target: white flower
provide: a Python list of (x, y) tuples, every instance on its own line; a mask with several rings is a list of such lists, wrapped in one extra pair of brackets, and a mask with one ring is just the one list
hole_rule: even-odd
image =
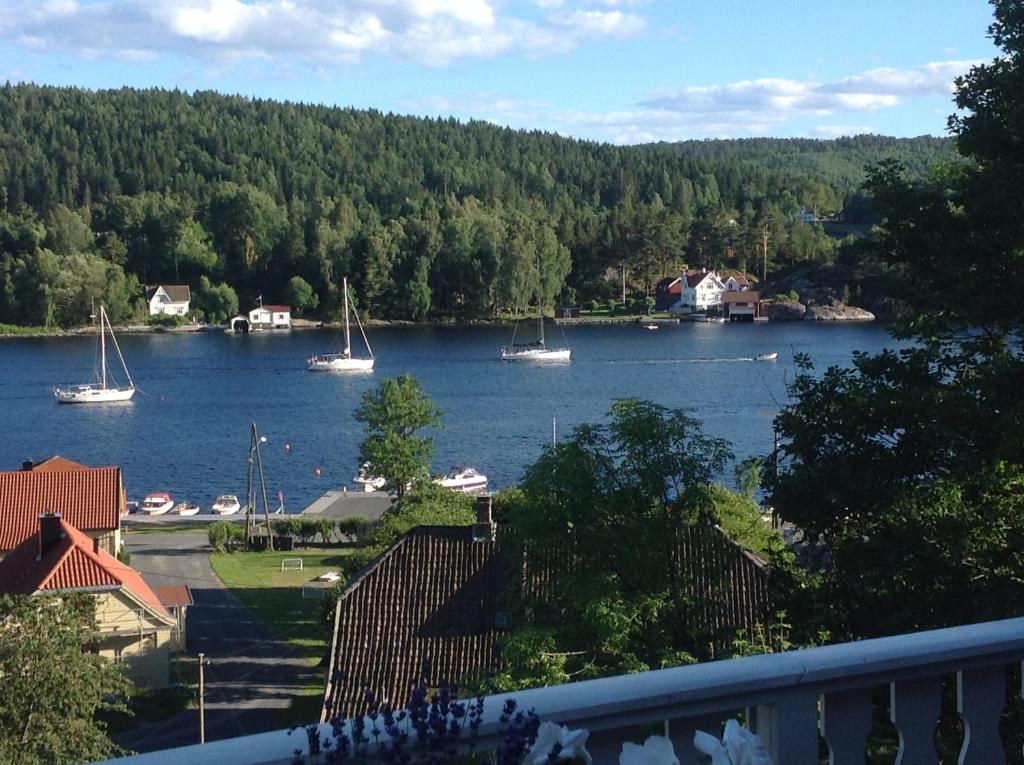
[(723, 740), (719, 741), (713, 736), (701, 731), (694, 732), (694, 745), (699, 751), (712, 757), (711, 765), (772, 765), (771, 758), (757, 735), (742, 727), (734, 720), (727, 720)]
[(651, 735), (642, 746), (625, 741), (619, 760), (620, 765), (680, 765), (679, 761), (675, 754), (673, 745), (669, 739), (663, 736)]
[(591, 765), (592, 761), (590, 754), (586, 749), (586, 742), (589, 735), (589, 731), (582, 729), (570, 731), (567, 727), (550, 722), (545, 722), (540, 725), (535, 742), (524, 759), (523, 765), (543, 765), (547, 762), (549, 754), (556, 743), (561, 744), (561, 749), (558, 755), (558, 760), (570, 760), (578, 757), (584, 760), (587, 765)]

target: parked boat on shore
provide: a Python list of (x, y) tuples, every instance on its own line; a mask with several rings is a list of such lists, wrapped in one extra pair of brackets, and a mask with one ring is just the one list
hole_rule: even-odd
[(142, 502), (139, 508), (141, 512), (150, 515), (160, 515), (168, 513), (174, 506), (173, 501), (169, 493), (163, 492), (155, 492), (147, 495)]
[(182, 516), (192, 516), (198, 514), (200, 510), (200, 506), (196, 503), (182, 502), (176, 505), (173, 510), (173, 513)]
[(211, 508), (213, 513), (219, 515), (232, 515), (238, 512), (241, 506), (236, 495), (222, 495), (217, 497)]

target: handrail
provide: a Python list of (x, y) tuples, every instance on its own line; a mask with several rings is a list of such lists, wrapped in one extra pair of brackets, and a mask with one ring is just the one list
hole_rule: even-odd
[[(1024, 618), (1004, 620), (840, 644), (616, 676), (487, 697), (477, 748), (492, 749), (498, 742), (499, 718), (505, 698), (515, 698), (521, 710), (533, 709), (540, 718), (594, 731), (609, 731), (639, 723), (699, 717), (740, 708), (785, 703), (796, 694), (811, 698), (887, 684), (1009, 664), (1024, 659)], [(295, 750), (307, 751), (306, 731), (299, 729), (292, 733), (279, 731), (118, 759), (118, 765), (167, 765), (183, 762), (193, 765), (289, 765), (295, 761)], [(320, 725), (321, 738), (330, 735), (330, 725)]]

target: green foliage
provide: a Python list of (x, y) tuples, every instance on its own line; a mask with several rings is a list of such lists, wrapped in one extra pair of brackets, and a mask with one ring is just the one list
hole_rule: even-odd
[(896, 331), (916, 341), (912, 347), (873, 355), (855, 354), (852, 368), (831, 368), (819, 375), (804, 358), (791, 388), (792, 402), (778, 417), (784, 470), (770, 481), (773, 504), (785, 519), (826, 540), (833, 565), (821, 578), (819, 619), (840, 636), (858, 638), (1018, 615), (1024, 606), (1019, 548), (1024, 540), (1020, 501), (1024, 491), (1024, 403), (1018, 391), (1024, 364), (1019, 338), (1024, 325), (1017, 307), (992, 298), (991, 273), (1012, 284), (1024, 277), (1024, 235), (1021, 120), (1024, 92), (1020, 81), (1024, 54), (1024, 18), (1016, 1), (994, 0), (996, 19), (990, 32), (1004, 54), (989, 64), (978, 65), (957, 81), (956, 104), (965, 111), (950, 119), (964, 161), (945, 165), (924, 181), (913, 182), (898, 162), (885, 162), (872, 169), (867, 186), (881, 215), (873, 254), (892, 270), (907, 311)]
[(197, 287), (193, 292), (192, 306), (203, 314), (206, 320), (213, 323), (221, 323), (225, 322), (238, 313), (239, 303), (235, 291), (227, 283), (214, 284), (205, 276), (201, 276)]
[[(110, 281), (135, 280), (116, 287), (130, 305), (140, 297), (139, 283), (225, 284), (243, 297), (285, 300), (288, 279), (300, 277), (314, 293), (301, 295), (306, 310), (336, 311), (340, 277), (348, 275), (367, 315), (420, 321), (429, 316), (473, 318), (538, 301), (548, 306), (558, 297), (604, 301), (618, 293), (620, 262), (634, 288), (649, 289), (662, 273), (677, 273), (684, 245), (693, 264), (721, 265), (727, 240), (743, 263), (758, 262), (762, 226), (769, 225), (769, 263), (830, 257), (831, 240), (816, 227), (792, 221), (798, 207), (867, 216), (863, 166), (885, 157), (899, 158), (920, 178), (934, 163), (951, 158), (950, 142), (942, 139), (888, 139), (871, 135), (831, 141), (757, 139), (622, 147), (570, 140), (550, 133), (511, 131), (481, 122), (467, 124), (203, 93), (121, 89), (102, 92), (10, 84), (0, 89), (6, 148), (0, 152), (0, 185), (4, 190), (0, 224), (0, 322), (42, 325), (86, 323), (82, 305), (100, 297), (99, 262), (113, 268)], [(53, 295), (64, 260), (74, 260), (75, 277), (62, 285), (73, 294), (81, 275), (90, 276), (69, 308)], [(47, 114), (59, 131), (39, 130), (38, 114)], [(205, 316), (217, 322), (234, 313), (222, 308)]]
[(733, 492), (719, 485), (711, 485), (708, 490), (714, 520), (726, 533), (729, 537), (764, 559), (781, 565), (791, 559), (782, 538), (771, 529), (761, 516), (760, 509), (750, 496)]
[[(652, 403), (630, 399), (613, 404), (608, 424), (579, 426), (569, 440), (548, 449), (529, 469), (518, 490), (501, 494), (495, 503), (502, 527), (501, 544), (518, 569), (544, 571), (543, 583), (522, 593), (516, 606), (518, 627), (509, 644), (522, 648), (521, 655), (504, 653), (504, 683), (508, 688), (525, 687), (557, 677), (583, 678), (659, 667), (705, 655), (713, 638), (707, 625), (695, 623), (692, 609), (697, 608), (685, 574), (677, 565), (681, 536), (694, 524), (706, 524), (722, 516), (741, 528), (738, 496), (713, 488), (711, 480), (730, 456), (725, 442), (705, 435), (698, 422), (681, 410), (669, 410)], [(529, 651), (539, 644), (546, 646), (541, 657)]]
[(211, 547), (217, 553), (232, 552), (245, 543), (245, 529), (243, 524), (226, 521), (215, 521), (208, 525), (208, 540)]
[(365, 541), (368, 533), (371, 527), (371, 523), (367, 517), (363, 516), (354, 516), (338, 520), (336, 525), (338, 536), (346, 539), (358, 545), (362, 545)]
[(315, 309), (319, 304), (319, 299), (311, 286), (301, 276), (293, 276), (287, 283), (284, 292), (284, 298), (287, 304), (291, 305), (298, 315), (302, 315), (308, 310)]
[(426, 478), (435, 447), (432, 439), (419, 434), (422, 429), (441, 427), (441, 411), (411, 374), (405, 374), (400, 377), (384, 380), (377, 389), (364, 393), (362, 402), (355, 414), (355, 419), (366, 425), (366, 436), (360, 445), (360, 457), (370, 474), (384, 477), (386, 489), (397, 494), (400, 499), (405, 495), (406, 487)]
[(414, 527), (438, 525), (453, 526), (467, 526), (475, 522), (472, 496), (461, 492), (455, 492), (428, 481), (416, 484), (413, 490), (406, 494), (387, 511), (370, 534), (370, 544), (378, 549), (385, 549), (396, 541), (402, 535)]
[(115, 666), (89, 649), (99, 640), (95, 626), (95, 605), (92, 597), (72, 595), (30, 597), (1, 595), (0, 601), (0, 676), (3, 680), (3, 691), (0, 695), (0, 761), (14, 765), (34, 765), (71, 764), (116, 756), (120, 750), (106, 737), (105, 726), (95, 719), (98, 712), (125, 708), (116, 699), (124, 699), (131, 686)]

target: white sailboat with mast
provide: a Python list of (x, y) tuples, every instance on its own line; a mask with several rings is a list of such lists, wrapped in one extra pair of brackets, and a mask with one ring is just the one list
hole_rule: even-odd
[[(54, 387), (54, 395), (59, 403), (101, 403), (129, 401), (133, 396), (136, 389), (114, 335), (103, 305), (101, 304), (99, 318), (99, 362), (98, 381), (84, 384)], [(108, 332), (112, 343), (127, 379), (127, 388), (113, 383), (108, 367), (106, 337)]]
[(364, 329), (356, 311), (351, 310), (369, 355), (368, 357), (356, 357), (352, 355), (349, 317), (350, 311), (349, 293), (346, 276), (343, 280), (344, 304), (344, 349), (340, 352), (315, 355), (308, 360), (308, 367), (310, 371), (372, 371), (375, 359)]

